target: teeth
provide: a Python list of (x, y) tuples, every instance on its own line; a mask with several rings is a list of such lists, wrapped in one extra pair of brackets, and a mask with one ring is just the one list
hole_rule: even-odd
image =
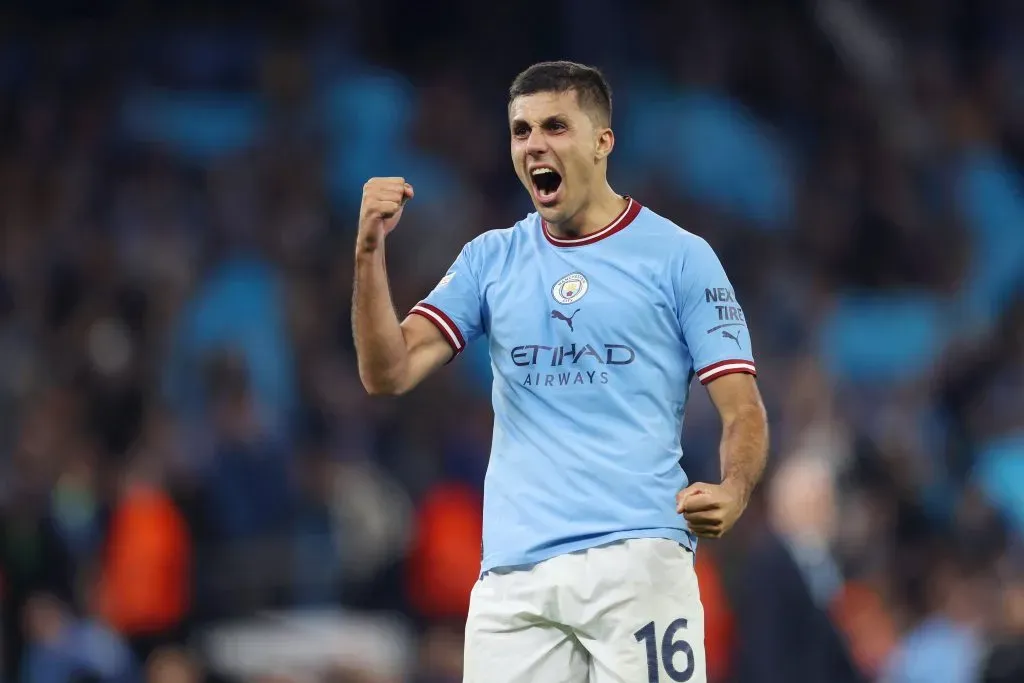
[(553, 173), (553, 170), (549, 168), (538, 168), (531, 171), (531, 176), (536, 176), (547, 173)]

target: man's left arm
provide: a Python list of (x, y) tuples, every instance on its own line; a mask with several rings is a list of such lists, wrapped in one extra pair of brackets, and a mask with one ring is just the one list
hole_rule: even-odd
[(721, 417), (722, 431), (720, 450), (722, 481), (719, 485), (696, 483), (689, 486), (680, 493), (677, 499), (679, 511), (685, 515), (692, 531), (700, 536), (719, 537), (731, 528), (745, 509), (753, 491), (760, 480), (766, 465), (768, 446), (768, 429), (766, 412), (754, 376), (743, 373), (735, 373), (718, 378), (707, 385), (710, 396)]
[(696, 376), (707, 388), (721, 418), (723, 430), (720, 451), (722, 474), (722, 484), (692, 483), (677, 495), (677, 510), (686, 517), (690, 530), (701, 536), (718, 537), (730, 529), (743, 511), (765, 468), (767, 453), (768, 431), (765, 409), (756, 382), (756, 369), (746, 319), (735, 292), (716, 254), (704, 239), (695, 238), (688, 251), (678, 279), (679, 320)]

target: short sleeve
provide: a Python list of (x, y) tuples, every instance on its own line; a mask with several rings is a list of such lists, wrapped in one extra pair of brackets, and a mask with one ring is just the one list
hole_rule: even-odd
[(468, 343), (480, 336), (482, 329), (481, 297), (478, 281), (470, 262), (471, 243), (465, 246), (452, 265), (427, 297), (415, 305), (410, 311), (410, 315), (415, 314), (425, 318), (435, 325), (453, 349), (454, 355), (461, 353)]
[(738, 372), (757, 375), (745, 316), (719, 258), (709, 244), (703, 238), (696, 238), (687, 252), (680, 275), (678, 316), (683, 335), (692, 358), (694, 371), (701, 383), (705, 384), (724, 375)]

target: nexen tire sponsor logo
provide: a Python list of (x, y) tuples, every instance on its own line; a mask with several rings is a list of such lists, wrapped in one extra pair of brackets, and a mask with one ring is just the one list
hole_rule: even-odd
[[(706, 303), (717, 303), (715, 307), (719, 321), (727, 321), (746, 322), (742, 309), (738, 304), (732, 289), (718, 287), (720, 288), (705, 288), (705, 299)], [(724, 305), (728, 303), (737, 304), (735, 305)]]
[(636, 351), (628, 346), (620, 344), (572, 344), (563, 346), (551, 346), (535, 344), (517, 346), (510, 351), (512, 362), (518, 367), (563, 368), (564, 371), (553, 373), (529, 373), (521, 384), (525, 386), (543, 386), (547, 387), (581, 385), (607, 384), (609, 380), (609, 372), (592, 366), (624, 366), (632, 364), (636, 358)]

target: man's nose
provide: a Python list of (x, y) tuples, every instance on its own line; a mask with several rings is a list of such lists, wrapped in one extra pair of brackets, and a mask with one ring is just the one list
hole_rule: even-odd
[(526, 148), (528, 153), (535, 154), (546, 151), (548, 146), (546, 137), (541, 129), (537, 128), (533, 128), (527, 140)]

